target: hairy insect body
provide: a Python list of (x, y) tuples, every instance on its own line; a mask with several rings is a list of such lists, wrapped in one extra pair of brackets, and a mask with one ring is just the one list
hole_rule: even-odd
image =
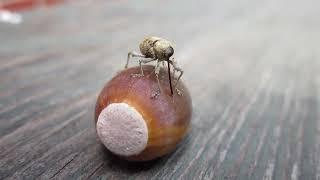
[(153, 58), (157, 57), (155, 55), (154, 47), (155, 43), (161, 39), (162, 38), (154, 37), (149, 37), (151, 38), (146, 38), (141, 42), (139, 46), (140, 50), (141, 53), (147, 57), (145, 58)]
[(169, 60), (169, 58), (173, 55), (174, 51), (172, 47), (171, 42), (167, 41), (167, 40), (156, 37), (151, 37), (144, 39), (140, 44), (140, 50), (142, 54), (146, 56), (146, 58), (150, 58), (157, 59), (161, 61)]
[(145, 64), (153, 61), (157, 61), (157, 63), (155, 67), (155, 73), (157, 77), (159, 88), (159, 92), (154, 94), (156, 95), (155, 96), (159, 95), (161, 91), (161, 89), (159, 81), (158, 76), (160, 69), (160, 62), (164, 62), (165, 60), (168, 64), (168, 67), (170, 82), (171, 93), (173, 93), (171, 85), (170, 68), (170, 63), (173, 67), (174, 71), (175, 74), (175, 71), (179, 71), (180, 73), (179, 77), (178, 77), (174, 86), (174, 87), (177, 91), (180, 96), (181, 92), (177, 89), (176, 88), (176, 86), (183, 73), (182, 69), (178, 67), (174, 61), (169, 59), (174, 53), (174, 50), (170, 41), (157, 37), (150, 37), (146, 38), (141, 42), (139, 46), (141, 54), (134, 52), (129, 52), (128, 55), (127, 62), (125, 66), (126, 69), (128, 66), (129, 61), (130, 57), (135, 57), (146, 58), (142, 60), (139, 60), (140, 70), (141, 70), (140, 74), (135, 74), (132, 76), (137, 77), (144, 76), (142, 67), (142, 63)]

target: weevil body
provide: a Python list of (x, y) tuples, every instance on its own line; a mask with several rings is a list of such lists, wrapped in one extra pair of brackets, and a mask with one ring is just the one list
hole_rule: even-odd
[(167, 41), (167, 40), (156, 37), (150, 37), (145, 39), (139, 44), (140, 52), (147, 58), (149, 58), (163, 60), (167, 60), (173, 55), (174, 51), (173, 46), (172, 48), (171, 42)]
[(161, 93), (161, 89), (158, 77), (159, 72), (161, 67), (160, 68), (160, 63), (162, 62), (166, 62), (168, 63), (168, 67), (170, 83), (171, 93), (173, 93), (171, 84), (170, 67), (170, 63), (173, 67), (173, 77), (176, 71), (180, 72), (180, 74), (176, 80), (176, 84), (172, 87), (177, 91), (179, 95), (182, 95), (181, 91), (179, 91), (176, 87), (183, 73), (183, 70), (177, 66), (175, 60), (169, 58), (174, 54), (174, 50), (171, 42), (162, 38), (151, 36), (153, 37), (148, 37), (146, 38), (141, 42), (139, 46), (141, 54), (136, 52), (130, 52), (128, 53), (127, 62), (125, 66), (126, 69), (128, 66), (129, 61), (131, 57), (136, 57), (145, 58), (141, 60), (139, 60), (140, 70), (140, 74), (135, 74), (132, 76), (136, 77), (140, 77), (144, 75), (142, 67), (142, 63), (145, 64), (150, 62), (157, 61), (157, 63), (155, 67), (155, 72), (158, 82), (159, 90), (151, 97), (155, 97)]

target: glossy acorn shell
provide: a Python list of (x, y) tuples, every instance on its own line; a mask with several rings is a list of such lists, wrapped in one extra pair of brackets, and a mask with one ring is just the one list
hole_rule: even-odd
[(156, 77), (154, 73), (154, 66), (148, 66), (143, 66), (144, 73), (144, 77), (133, 77), (130, 75), (140, 73), (140, 67), (135, 67), (123, 70), (107, 83), (98, 97), (95, 110), (95, 122), (96, 122), (101, 111), (111, 103), (126, 103), (136, 109), (141, 114), (147, 125), (148, 129), (148, 141), (146, 147), (140, 154), (123, 158), (128, 160), (141, 161), (151, 160), (160, 157), (173, 151), (186, 134), (188, 130), (192, 113), (192, 104), (190, 95), (186, 87), (180, 82), (177, 87), (183, 93), (180, 97), (175, 90), (173, 95), (171, 96), (168, 74), (168, 70), (161, 69), (159, 77), (162, 90), (160, 95), (155, 98), (150, 97), (158, 88)]

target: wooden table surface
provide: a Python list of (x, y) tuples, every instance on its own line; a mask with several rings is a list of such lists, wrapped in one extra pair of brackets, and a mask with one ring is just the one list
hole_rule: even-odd
[[(0, 178), (46, 179), (50, 178), (63, 179), (253, 179), (320, 179), (320, 95), (320, 20), (319, 1), (315, 0), (279, 0), (260, 1), (254, 0), (198, 1), (123, 1), (75, 1), (52, 7), (47, 7), (22, 12), (23, 22), (18, 25), (0, 23)], [(192, 128), (185, 139), (174, 153), (156, 161), (141, 163), (128, 163), (113, 156), (99, 143), (94, 127), (93, 117), (96, 98), (104, 84), (124, 66), (127, 52), (131, 50), (138, 50), (138, 44), (146, 35), (157, 35), (173, 41), (175, 45), (175, 58), (186, 72), (182, 78), (191, 92), (193, 103)]]

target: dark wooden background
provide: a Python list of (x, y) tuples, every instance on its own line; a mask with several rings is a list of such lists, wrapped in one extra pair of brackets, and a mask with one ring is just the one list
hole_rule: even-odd
[[(247, 0), (169, 1), (87, 1), (67, 2), (61, 5), (22, 12), (23, 22), (19, 25), (0, 23), (0, 178), (25, 179), (97, 179), (288, 179), (320, 179), (320, 121), (319, 116), (320, 64), (320, 20), (320, 3), (316, 0), (271, 0), (267, 1)], [(130, 163), (118, 159), (107, 152), (99, 142), (95, 133), (93, 115), (96, 98), (103, 85), (124, 66), (128, 50), (138, 50), (138, 44), (146, 35), (157, 35), (173, 41), (175, 45), (175, 57), (185, 71), (183, 79), (192, 94), (193, 104), (192, 128), (187, 137), (173, 154), (152, 162), (142, 163)]]

